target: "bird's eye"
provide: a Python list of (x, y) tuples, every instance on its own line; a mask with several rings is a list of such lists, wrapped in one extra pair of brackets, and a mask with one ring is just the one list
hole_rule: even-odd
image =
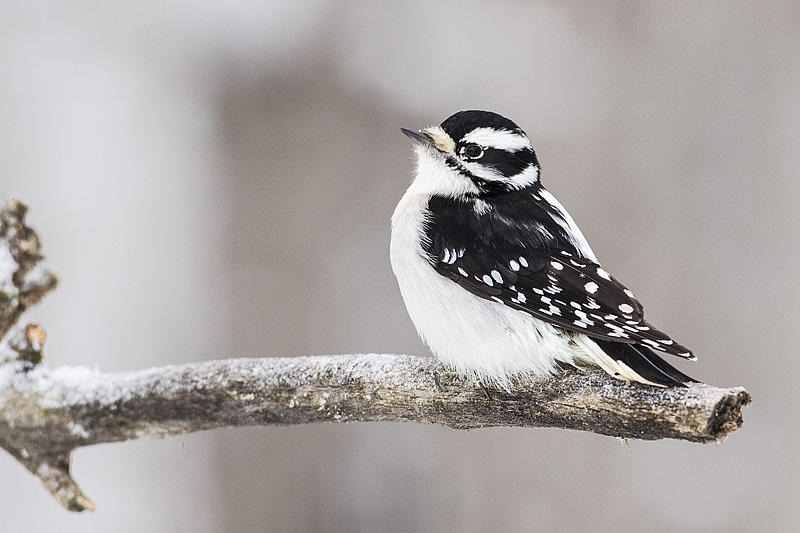
[(462, 148), (462, 153), (468, 158), (473, 159), (477, 159), (483, 156), (483, 148), (476, 144), (469, 144)]

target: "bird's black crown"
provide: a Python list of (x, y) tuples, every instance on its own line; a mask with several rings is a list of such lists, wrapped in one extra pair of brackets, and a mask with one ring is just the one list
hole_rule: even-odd
[(494, 112), (479, 110), (466, 110), (455, 113), (440, 124), (442, 128), (450, 137), (456, 141), (463, 138), (468, 133), (476, 128), (483, 127), (499, 130), (504, 130), (520, 134), (525, 135), (524, 131), (513, 121)]

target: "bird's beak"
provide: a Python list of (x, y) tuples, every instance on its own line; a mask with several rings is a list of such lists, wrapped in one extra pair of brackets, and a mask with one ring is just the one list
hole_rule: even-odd
[(434, 143), (433, 139), (426, 133), (419, 130), (414, 130), (403, 128), (401, 128), (402, 133), (411, 139), (413, 143), (419, 145), (429, 147), (433, 147)]

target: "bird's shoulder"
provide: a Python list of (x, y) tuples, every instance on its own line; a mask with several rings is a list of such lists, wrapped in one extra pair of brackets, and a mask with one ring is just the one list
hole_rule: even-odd
[(521, 249), (532, 253), (538, 251), (545, 253), (564, 251), (577, 253), (570, 237), (553, 216), (552, 208), (544, 201), (536, 189), (528, 189), (485, 197), (466, 197), (458, 198), (434, 196), (429, 199), (424, 231), (428, 249), (435, 254), (445, 248), (470, 248), (477, 252), (483, 249), (490, 251), (507, 251), (514, 254)]

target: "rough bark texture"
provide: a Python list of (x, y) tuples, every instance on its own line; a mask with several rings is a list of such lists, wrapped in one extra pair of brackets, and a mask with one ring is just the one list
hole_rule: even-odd
[[(722, 389), (698, 383), (684, 389), (663, 389), (616, 380), (599, 370), (567, 370), (553, 378), (523, 382), (510, 391), (489, 390), (489, 399), (475, 383), (445, 372), (433, 358), (379, 354), (221, 360), (109, 374), (82, 367), (47, 368), (39, 365), (45, 337), (43, 329), (35, 324), (11, 330), (24, 309), (55, 286), (55, 277), (43, 270), (31, 278), (40, 257), (36, 234), (24, 226), (25, 207), (12, 200), (0, 214), (0, 296), (0, 333), (7, 334), (0, 348), (8, 354), (0, 369), (0, 445), (29, 469), (67, 510), (79, 511), (95, 508), (69, 475), (71, 450), (87, 445), (156, 436), (174, 435), (222, 427), (297, 424), (320, 422), (411, 421), (465, 429), (495, 426), (555, 427), (590, 431), (611, 436), (642, 439), (674, 438), (698, 442), (719, 442), (742, 424), (741, 411), (751, 398), (743, 388)], [(18, 242), (36, 243), (23, 253)], [(438, 371), (443, 391), (433, 381)], [(28, 235), (22, 241), (13, 236)]]

